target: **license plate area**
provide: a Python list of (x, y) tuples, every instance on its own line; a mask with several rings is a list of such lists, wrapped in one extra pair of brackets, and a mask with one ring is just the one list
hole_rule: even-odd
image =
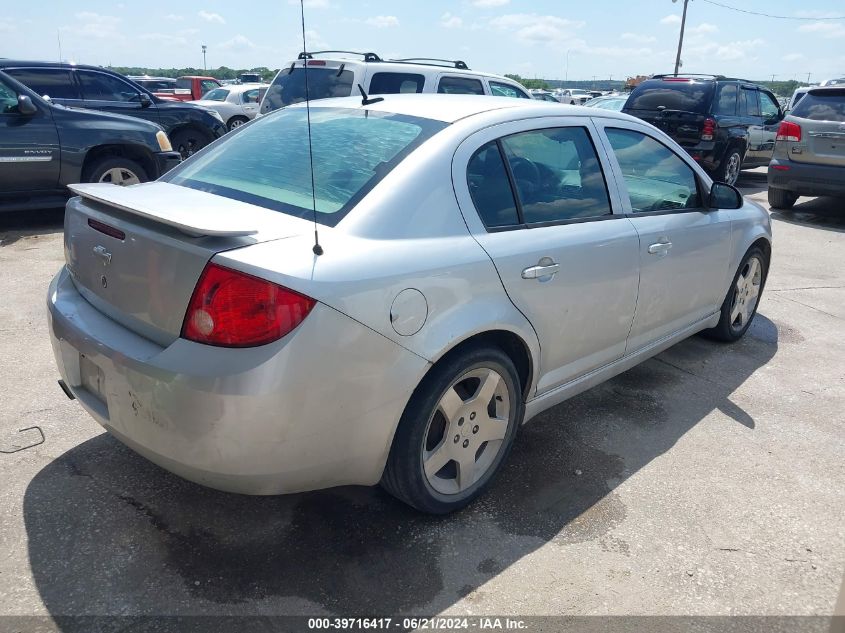
[(101, 368), (84, 355), (80, 355), (79, 364), (81, 386), (93, 396), (102, 403), (106, 405), (106, 392), (105, 375)]

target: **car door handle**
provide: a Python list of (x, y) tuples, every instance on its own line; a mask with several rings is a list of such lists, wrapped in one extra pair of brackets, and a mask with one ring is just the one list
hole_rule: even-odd
[(522, 271), (521, 275), (523, 279), (537, 279), (553, 275), (559, 271), (560, 266), (557, 262), (552, 264), (542, 265), (538, 265), (526, 268)]
[(666, 254), (672, 246), (672, 243), (668, 241), (663, 241), (649, 245), (648, 250), (648, 254)]

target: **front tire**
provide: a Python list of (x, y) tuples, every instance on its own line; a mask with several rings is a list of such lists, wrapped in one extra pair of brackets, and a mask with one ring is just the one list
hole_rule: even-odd
[(208, 132), (194, 128), (185, 128), (173, 133), (170, 137), (173, 149), (179, 152), (184, 160), (207, 145), (212, 142), (213, 138)]
[(138, 163), (130, 159), (118, 156), (107, 156), (95, 162), (86, 169), (82, 177), (83, 181), (91, 183), (109, 183), (121, 186), (126, 186), (148, 181), (149, 177), (145, 169)]
[(725, 342), (734, 342), (743, 337), (756, 313), (766, 280), (769, 263), (761, 247), (754, 246), (748, 251), (739, 266), (730, 289), (722, 305), (719, 323), (713, 328), (702, 332), (710, 338)]
[(774, 209), (787, 210), (792, 209), (799, 196), (791, 191), (769, 187), (768, 190), (767, 196), (770, 207)]
[(493, 479), (509, 452), (524, 414), (524, 408), (519, 378), (512, 360), (499, 348), (482, 346), (467, 349), (443, 360), (428, 373), (412, 396), (398, 425), (381, 483), (390, 494), (423, 512), (434, 514), (444, 514), (463, 508), (483, 493)]

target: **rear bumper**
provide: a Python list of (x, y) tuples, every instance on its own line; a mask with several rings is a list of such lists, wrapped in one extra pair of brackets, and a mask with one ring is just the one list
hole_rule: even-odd
[(776, 158), (770, 162), (767, 178), (769, 187), (786, 190), (803, 196), (845, 196), (845, 167), (841, 167), (799, 163), (788, 159)]
[(297, 330), (271, 345), (246, 349), (215, 348), (180, 339), (163, 348), (107, 318), (84, 300), (63, 268), (50, 285), (47, 304), (51, 342), (61, 377), (85, 410), (120, 441), (163, 468), (205, 486), (247, 494), (277, 494), (349, 484), (373, 485), (380, 479), (397, 423), (412, 391), (427, 368), (427, 361), (319, 302)]
[(173, 151), (169, 152), (161, 152), (155, 154), (155, 160), (157, 172), (153, 177), (155, 179), (163, 175), (180, 163), (182, 159), (181, 155), (178, 152)]

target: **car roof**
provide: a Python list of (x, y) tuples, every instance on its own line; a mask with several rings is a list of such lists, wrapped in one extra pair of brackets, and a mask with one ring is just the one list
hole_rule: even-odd
[[(595, 110), (581, 106), (574, 106), (540, 100), (520, 99), (509, 97), (470, 95), (422, 94), (390, 94), (380, 96), (384, 99), (367, 107), (368, 110), (404, 115), (450, 123), (472, 116), (496, 110), (511, 108), (518, 108), (528, 116), (596, 116)], [(362, 100), (360, 96), (317, 100), (311, 102), (311, 107), (362, 108)], [(609, 112), (601, 115), (628, 120), (630, 116)], [(305, 103), (301, 102), (287, 107), (305, 107)]]
[(91, 69), (112, 72), (116, 72), (106, 67), (84, 64), (79, 64), (72, 62), (57, 62), (8, 59), (0, 59), (0, 67), (16, 67), (20, 66), (31, 67), (51, 67), (72, 68)]

